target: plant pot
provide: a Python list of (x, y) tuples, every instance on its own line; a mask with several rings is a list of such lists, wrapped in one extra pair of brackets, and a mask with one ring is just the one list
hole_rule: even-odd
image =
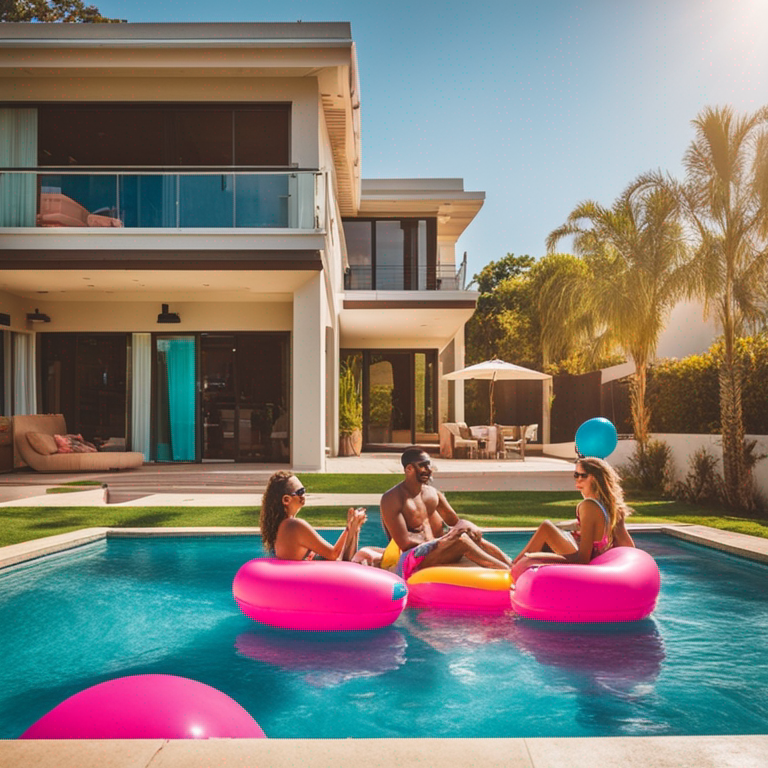
[(339, 456), (358, 456), (361, 454), (362, 446), (362, 434), (359, 429), (355, 429), (351, 434), (340, 435), (339, 442)]

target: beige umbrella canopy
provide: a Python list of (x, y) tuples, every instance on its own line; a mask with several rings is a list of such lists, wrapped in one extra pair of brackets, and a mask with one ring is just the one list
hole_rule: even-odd
[(490, 381), (489, 393), (490, 399), (490, 423), (494, 424), (494, 411), (493, 396), (495, 381), (500, 380), (542, 380), (551, 379), (550, 375), (497, 359), (483, 362), (443, 375), (444, 380), (462, 380), (477, 379)]

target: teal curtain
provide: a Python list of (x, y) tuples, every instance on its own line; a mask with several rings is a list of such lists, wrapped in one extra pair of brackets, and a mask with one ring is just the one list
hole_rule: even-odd
[(172, 460), (177, 461), (195, 461), (195, 339), (174, 339), (168, 341), (167, 362), (171, 447)]
[(37, 207), (36, 198), (36, 177), (35, 173), (3, 172), (3, 168), (26, 167), (33, 168), (37, 167), (37, 109), (0, 108), (0, 227), (34, 227)]

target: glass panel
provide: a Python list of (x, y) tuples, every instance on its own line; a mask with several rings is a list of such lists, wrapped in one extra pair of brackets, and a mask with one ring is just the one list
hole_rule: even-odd
[(177, 228), (177, 213), (178, 175), (128, 175), (119, 177), (120, 193), (120, 217), (126, 227), (161, 228)]
[(290, 134), (291, 112), (290, 104), (255, 110), (235, 110), (235, 164), (242, 166), (286, 166), (290, 164)]
[(175, 126), (175, 155), (170, 164), (180, 166), (230, 166), (233, 162), (233, 116), (231, 110), (193, 109), (187, 109), (174, 112)]
[(289, 363), (289, 346), (287, 334), (256, 333), (252, 334), (238, 334), (236, 359), (237, 371), (239, 432), (237, 458), (250, 461), (288, 462), (290, 458)]
[(370, 290), (372, 286), (372, 223), (368, 221), (345, 221), (343, 224), (347, 250), (347, 255), (349, 270), (345, 282), (345, 288), (351, 290)]
[(236, 176), (236, 227), (269, 227), (284, 228), (289, 226), (288, 211), (289, 189), (289, 175), (267, 175), (245, 174)]
[(202, 458), (207, 459), (235, 459), (235, 339), (234, 335), (220, 336), (204, 334), (201, 338), (201, 358), (203, 441)]
[(415, 443), (432, 442), (438, 439), (435, 416), (435, 381), (436, 369), (434, 353), (426, 353), (416, 352), (414, 356), (414, 393), (415, 415)]
[(127, 335), (113, 335), (59, 334), (43, 333), (42, 338), (42, 396), (44, 413), (63, 413), (69, 433), (81, 433), (86, 440), (97, 442), (126, 437), (127, 411)]
[(427, 290), (427, 222), (424, 220), (419, 220), (418, 224), (416, 264), (417, 276), (417, 284), (416, 288), (419, 290)]
[(371, 353), (368, 374), (368, 424), (367, 443), (393, 443), (408, 444), (412, 442), (411, 416), (412, 408), (411, 353), (387, 353), (377, 354)]
[(157, 338), (156, 367), (156, 456), (158, 461), (195, 461), (195, 447), (196, 419), (195, 396), (196, 377), (195, 366), (195, 339), (191, 336), (166, 336)]
[(211, 174), (213, 175), (187, 176), (182, 174), (179, 178), (179, 219), (181, 228), (231, 227), (234, 225), (233, 214), (234, 182), (232, 174)]
[(381, 290), (404, 290), (404, 234), (401, 222), (397, 221), (376, 221), (376, 271), (375, 288)]
[(93, 175), (89, 174), (77, 175), (48, 174), (40, 176), (40, 212), (37, 225), (45, 227), (52, 226), (99, 227), (121, 226), (117, 203), (117, 176), (108, 174)]

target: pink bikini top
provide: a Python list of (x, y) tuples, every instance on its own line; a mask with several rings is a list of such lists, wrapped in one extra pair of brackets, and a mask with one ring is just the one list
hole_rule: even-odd
[[(592, 558), (606, 551), (610, 548), (610, 541), (609, 537), (610, 529), (610, 515), (606, 510), (602, 502), (595, 498), (585, 498), (585, 500), (591, 500), (597, 504), (605, 516), (605, 531), (604, 535), (600, 541), (593, 542)], [(576, 519), (580, 522), (579, 508), (577, 506), (576, 513)], [(574, 531), (573, 534), (576, 539), (580, 537), (580, 531)]]

